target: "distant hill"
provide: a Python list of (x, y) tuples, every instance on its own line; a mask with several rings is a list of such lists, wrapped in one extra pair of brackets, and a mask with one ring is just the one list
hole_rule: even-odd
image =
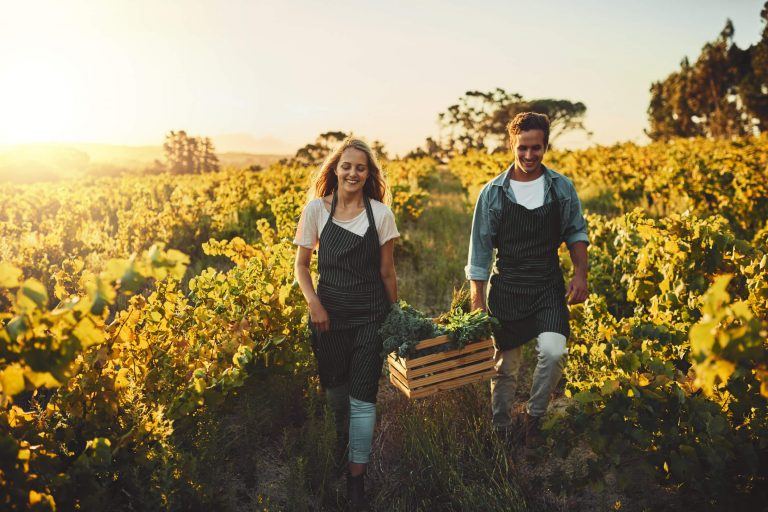
[[(77, 143), (40, 143), (9, 146), (0, 146), (0, 182), (30, 183), (40, 181), (51, 181), (89, 176), (111, 176), (141, 172), (156, 167), (156, 161), (163, 161), (163, 148), (159, 146), (127, 146), (103, 144)], [(247, 153), (243, 152), (223, 152), (217, 154), (222, 167), (243, 168), (258, 165), (265, 167), (289, 155)]]

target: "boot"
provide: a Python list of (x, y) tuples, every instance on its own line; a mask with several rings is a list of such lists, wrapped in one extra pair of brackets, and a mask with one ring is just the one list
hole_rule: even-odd
[(365, 496), (364, 479), (364, 473), (357, 476), (347, 475), (347, 495), (350, 512), (364, 512), (369, 510), (367, 500)]
[(532, 416), (526, 413), (524, 419), (523, 435), (525, 448), (530, 449), (538, 448), (544, 444), (544, 439), (541, 430), (540, 421), (541, 423), (541, 418)]

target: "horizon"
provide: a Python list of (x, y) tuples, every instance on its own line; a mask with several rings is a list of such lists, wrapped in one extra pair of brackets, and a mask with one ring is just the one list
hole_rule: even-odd
[(239, 2), (183, 2), (172, 5), (119, 2), (93, 6), (81, 0), (65, 3), (47, 1), (10, 7), (12, 14), (0, 22), (0, 46), (18, 50), (6, 57), (0, 76), (8, 91), (0, 97), (0, 148), (28, 144), (102, 144), (126, 147), (161, 146), (167, 131), (177, 130), (212, 138), (219, 153), (292, 154), (324, 131), (339, 130), (382, 142), (391, 154), (403, 155), (438, 134), (437, 116), (469, 90), (490, 90), (498, 86), (532, 99), (546, 97), (585, 102), (587, 109), (585, 124), (594, 137), (573, 131), (556, 140), (557, 148), (573, 149), (624, 142), (645, 143), (650, 84), (676, 70), (684, 56), (695, 61), (703, 44), (716, 38), (728, 18), (734, 22), (736, 43), (743, 49), (759, 39), (761, 0), (751, 0), (728, 5), (713, 0), (672, 4), (628, 2), (619, 6), (594, 0), (576, 7), (562, 0), (544, 5), (490, 1), (470, 6), (429, 2), (415, 7), (400, 1), (384, 7), (346, 2), (321, 7), (309, 2), (243, 4)]

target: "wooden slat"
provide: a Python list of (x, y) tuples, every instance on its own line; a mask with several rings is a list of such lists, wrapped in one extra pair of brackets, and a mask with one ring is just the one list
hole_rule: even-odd
[(485, 360), (493, 360), (493, 350), (484, 349), (455, 358), (449, 359), (445, 361), (429, 365), (422, 366), (412, 369), (406, 370), (404, 374), (407, 378), (411, 379), (425, 374), (443, 371), (462, 366), (476, 361)]
[(388, 362), (391, 368), (393, 366), (402, 374), (407, 376), (407, 371), (406, 367), (402, 364), (405, 360), (401, 359), (397, 357), (392, 354), (388, 355)]
[(395, 376), (402, 384), (410, 389), (410, 387), (408, 379), (396, 368), (390, 365), (389, 370), (390, 370), (390, 374)]
[(415, 347), (415, 350), (420, 350), (428, 348), (446, 343), (450, 341), (449, 335), (443, 335), (437, 337), (424, 340), (420, 341)]
[(493, 339), (488, 339), (472, 343), (467, 345), (463, 348), (429, 355), (405, 360), (405, 368), (410, 369), (427, 364), (444, 360), (448, 358), (455, 357), (474, 352), (481, 349), (488, 348), (493, 346)]
[(466, 375), (480, 371), (484, 371), (488, 369), (494, 370), (493, 368), (494, 364), (493, 360), (487, 360), (459, 368), (416, 379), (408, 379), (408, 385), (409, 389), (414, 390), (421, 387), (455, 378), (460, 378)]
[(414, 399), (426, 397), (438, 392), (459, 387), (474, 382), (485, 380), (489, 378), (494, 374), (496, 370), (492, 368), (483, 372), (477, 373), (464, 377), (438, 383), (431, 386), (424, 387), (410, 392), (409, 398)]
[(390, 374), (390, 382), (395, 386), (409, 398), (411, 398), (411, 392), (408, 388), (407, 386), (406, 386), (397, 379), (394, 374)]

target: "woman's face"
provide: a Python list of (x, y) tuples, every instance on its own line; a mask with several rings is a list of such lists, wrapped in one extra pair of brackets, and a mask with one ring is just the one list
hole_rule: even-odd
[(348, 193), (353, 193), (362, 192), (366, 180), (369, 174), (367, 154), (359, 149), (349, 147), (343, 151), (335, 171), (338, 178), (339, 186), (339, 190)]

